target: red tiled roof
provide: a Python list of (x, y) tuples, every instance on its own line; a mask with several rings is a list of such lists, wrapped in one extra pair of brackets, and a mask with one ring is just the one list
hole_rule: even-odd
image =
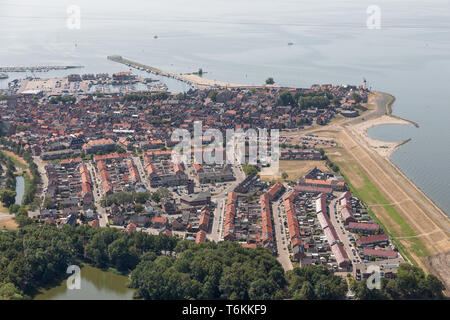
[(349, 228), (352, 229), (371, 230), (378, 231), (380, 227), (379, 226), (378, 224), (374, 223), (364, 223), (350, 222), (349, 224)]
[(363, 251), (363, 255), (372, 256), (377, 256), (386, 257), (397, 258), (398, 256), (398, 252), (393, 251), (383, 250), (371, 249), (365, 248)]

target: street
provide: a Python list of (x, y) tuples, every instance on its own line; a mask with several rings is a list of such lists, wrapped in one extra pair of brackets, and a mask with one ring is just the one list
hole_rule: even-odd
[[(337, 202), (338, 198), (334, 198), (331, 202), (328, 208), (328, 210), (332, 224), (333, 225), (340, 240), (343, 244), (345, 250), (352, 264), (358, 263), (360, 260), (360, 258), (354, 245), (353, 245), (348, 237), (349, 233), (345, 230), (344, 225), (341, 221), (341, 219), (336, 217), (336, 215), (341, 215), (336, 211)], [(338, 197), (341, 195), (339, 193)]]
[(101, 183), (100, 179), (95, 173), (94, 175), (95, 169), (90, 161), (87, 165), (93, 184), (93, 192), (95, 204), (97, 208), (97, 211), (99, 215), (99, 223), (100, 227), (105, 227), (108, 223), (108, 219), (106, 209), (104, 208), (100, 205), (100, 201), (102, 196), (102, 193), (100, 189)]
[[(279, 208), (283, 202), (281, 197), (280, 200), (272, 203), (272, 209), (274, 225), (278, 255), (277, 259), (281, 264), (285, 271), (293, 269), (292, 264), (290, 260), (290, 256), (289, 252), (287, 248), (287, 244), (289, 240), (286, 238), (286, 234), (284, 231), (284, 226), (283, 221), (281, 217), (281, 208)], [(279, 203), (281, 199), (281, 204)]]

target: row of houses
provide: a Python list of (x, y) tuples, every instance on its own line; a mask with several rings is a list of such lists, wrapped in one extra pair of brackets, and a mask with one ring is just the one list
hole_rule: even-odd
[(337, 265), (342, 268), (348, 269), (352, 265), (345, 250), (340, 241), (336, 231), (330, 220), (328, 213), (327, 206), (327, 196), (322, 193), (316, 200), (316, 210), (317, 218), (319, 222), (323, 232), (331, 248), (333, 254), (335, 258)]

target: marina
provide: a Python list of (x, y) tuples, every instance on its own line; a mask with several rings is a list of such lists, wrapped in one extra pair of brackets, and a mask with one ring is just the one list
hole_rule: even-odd
[[(27, 67), (19, 66), (17, 67), (0, 67), (0, 73), (4, 73), (13, 72), (47, 72), (51, 70), (66, 70), (70, 69), (83, 68), (83, 66), (33, 66)], [(0, 78), (1, 78), (1, 74), (0, 74)]]
[(12, 83), (12, 87), (15, 93), (30, 95), (54, 96), (59, 95), (82, 94), (109, 93), (132, 93), (153, 92), (168, 91), (167, 85), (155, 79), (138, 77), (130, 72), (122, 72), (111, 75), (105, 74), (85, 74), (81, 75), (73, 74), (63, 78), (28, 78)]

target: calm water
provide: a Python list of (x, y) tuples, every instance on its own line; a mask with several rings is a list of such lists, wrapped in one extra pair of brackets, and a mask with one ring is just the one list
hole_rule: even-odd
[(16, 194), (15, 203), (20, 205), (22, 204), (22, 200), (24, 193), (25, 185), (24, 178), (21, 176), (16, 176), (15, 181), (16, 179), (16, 189), (15, 187)]
[[(396, 115), (419, 123), (420, 127), (411, 129), (382, 127), (372, 132), (390, 141), (401, 140), (411, 137), (412, 141), (392, 155), (392, 160), (446, 212), (450, 214), (450, 171), (447, 166), (450, 161), (450, 93), (449, 86), (450, 60), (450, 4), (449, 0), (375, 1), (381, 7), (381, 30), (368, 30), (366, 9), (373, 1), (360, 0), (356, 1), (240, 0), (156, 0), (148, 1), (128, 0), (126, 8), (123, 1), (109, 1), (43, 0), (37, 4), (31, 0), (0, 0), (0, 65), (85, 65), (85, 69), (79, 72), (114, 72), (128, 69), (105, 59), (107, 55), (118, 54), (171, 72), (191, 72), (203, 68), (208, 78), (239, 83), (260, 84), (271, 75), (279, 85), (308, 87), (315, 83), (361, 84), (364, 77), (373, 89), (392, 93), (397, 98), (392, 110)], [(78, 4), (81, 10), (81, 30), (69, 30), (66, 26), (66, 9), (69, 4)], [(182, 91), (187, 88), (172, 80), (166, 80), (172, 91)], [(66, 72), (51, 72), (48, 76), (62, 75)], [(7, 81), (0, 81), (0, 87), (7, 86)]]
[(111, 272), (107, 272), (90, 266), (84, 266), (81, 270), (81, 287), (78, 291), (77, 289), (68, 290), (66, 280), (65, 280), (58, 286), (43, 292), (35, 297), (36, 300), (129, 300), (133, 298), (134, 290), (127, 288), (128, 278)]

